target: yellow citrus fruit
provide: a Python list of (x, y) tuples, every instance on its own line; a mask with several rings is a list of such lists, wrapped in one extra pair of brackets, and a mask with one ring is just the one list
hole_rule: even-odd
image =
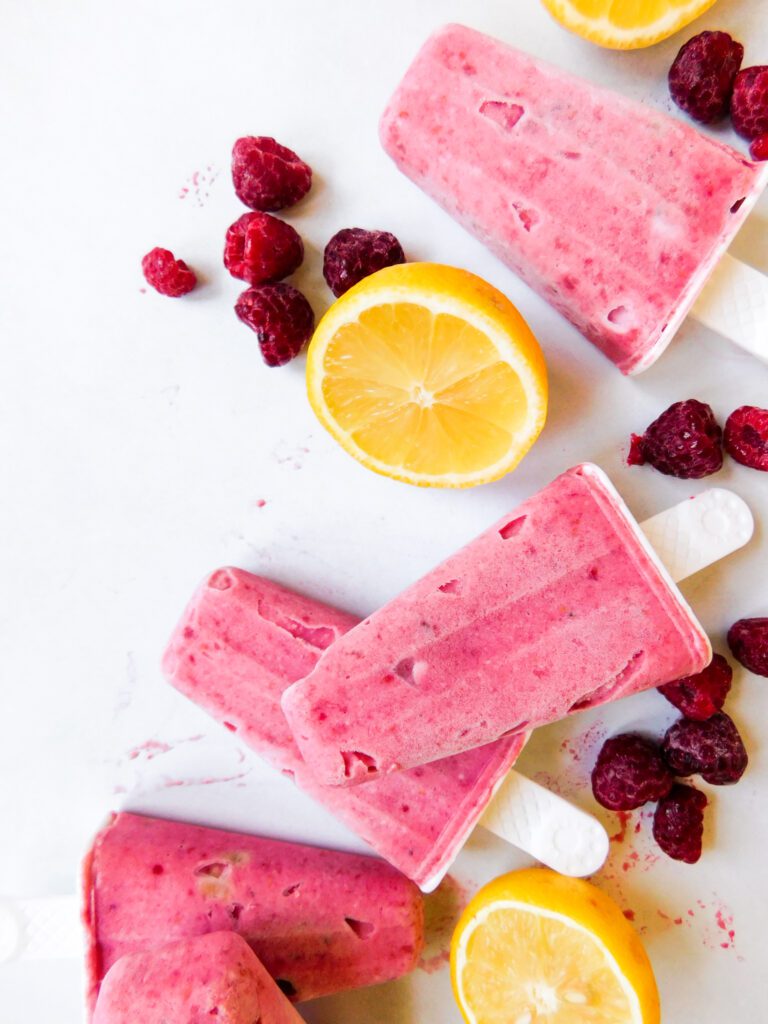
[(639, 938), (616, 903), (600, 890), (585, 880), (565, 877), (547, 869), (535, 868), (505, 874), (480, 890), (467, 907), (455, 930), (451, 952), (451, 970), (455, 996), (467, 1024), (660, 1024), (659, 997), (651, 965)]
[(617, 49), (635, 49), (649, 46), (665, 39), (684, 27), (715, 4), (716, 0), (543, 0), (544, 5), (561, 24), (577, 34), (602, 46)]
[(428, 263), (409, 263), (386, 268), (362, 280), (333, 304), (318, 325), (308, 350), (307, 381), (309, 400), (320, 421), (345, 450), (371, 470), (418, 486), (466, 487), (494, 480), (513, 469), (538, 437), (547, 415), (547, 374), (541, 348), (518, 311), (502, 293), (477, 276), (458, 268)]

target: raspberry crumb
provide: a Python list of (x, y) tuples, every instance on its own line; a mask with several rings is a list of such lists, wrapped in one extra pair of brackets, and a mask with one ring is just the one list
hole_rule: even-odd
[(675, 103), (695, 120), (705, 124), (713, 123), (728, 114), (735, 79), (743, 60), (744, 48), (727, 33), (716, 31), (705, 31), (687, 41), (679, 51), (670, 69), (668, 77), (670, 92)]
[(709, 783), (715, 785), (733, 784), (741, 778), (748, 764), (748, 756), (737, 727), (727, 714), (720, 712), (705, 721), (696, 721), (685, 718), (680, 719), (666, 732), (662, 745), (663, 758), (677, 776), (689, 776), (696, 773)]
[(748, 140), (753, 140), (768, 133), (768, 66), (755, 66), (741, 70), (736, 77), (731, 105), (731, 115), (733, 126), (737, 133)]
[(609, 810), (632, 810), (650, 801), (657, 800), (669, 792), (674, 782), (673, 776), (665, 764), (657, 745), (635, 733), (626, 733), (610, 738), (602, 747), (592, 773), (592, 789), (596, 800)]
[(685, 677), (658, 687), (659, 692), (687, 718), (700, 721), (706, 720), (721, 710), (731, 686), (733, 672), (727, 660), (721, 654), (714, 654), (710, 665), (699, 673)]
[(196, 276), (183, 260), (176, 259), (171, 251), (157, 246), (142, 258), (142, 270), (147, 283), (161, 294), (171, 297), (181, 297), (194, 289), (197, 283)]
[(628, 461), (630, 465), (649, 463), (662, 473), (684, 479), (698, 479), (721, 470), (723, 460), (722, 445), (722, 431), (716, 420), (710, 406), (695, 399), (691, 399), (673, 404), (654, 421), (650, 425), (642, 436), (633, 435)]
[(768, 617), (740, 619), (732, 625), (727, 634), (727, 641), (734, 656), (742, 665), (755, 674), (768, 677)]
[[(655, 811), (653, 821), (653, 835), (661, 849), (673, 859), (693, 864), (699, 860), (702, 850), (704, 811), (708, 801), (705, 794), (687, 785), (676, 783), (668, 795), (660, 800)], [(675, 924), (682, 924), (682, 918), (675, 918)]]
[(235, 142), (232, 154), (232, 174), (235, 192), (245, 205), (257, 211), (276, 211), (295, 204), (309, 191), (312, 181), (312, 170), (297, 154), (270, 137), (242, 137)]
[(753, 406), (742, 406), (731, 413), (726, 422), (724, 437), (725, 450), (738, 462), (753, 469), (768, 471), (768, 410)]
[(330, 240), (325, 248), (323, 269), (324, 277), (334, 296), (339, 297), (362, 279), (386, 267), (405, 263), (405, 255), (397, 238), (390, 232), (357, 228), (341, 229)]
[(256, 334), (264, 361), (270, 366), (281, 366), (295, 358), (312, 335), (314, 328), (314, 312), (304, 295), (291, 285), (280, 283), (250, 288), (241, 294), (235, 306), (235, 311), (240, 320), (252, 329)]
[(227, 229), (223, 259), (225, 266), (233, 276), (246, 281), (252, 285), (272, 283), (293, 273), (303, 261), (304, 251), (302, 239), (292, 226), (266, 213), (254, 212), (243, 215)]

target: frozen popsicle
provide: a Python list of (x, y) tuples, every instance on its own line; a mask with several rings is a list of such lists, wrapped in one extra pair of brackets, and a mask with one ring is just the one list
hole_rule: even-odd
[(233, 931), (244, 937), (286, 996), (297, 1001), (393, 979), (413, 969), (423, 944), (423, 900), (416, 886), (386, 863), (373, 858), (121, 812), (97, 836), (84, 864), (84, 917), (88, 938), (88, 999), (92, 1007), (106, 972), (124, 955), (154, 951), (173, 942), (217, 931)]
[(110, 968), (103, 981), (93, 1017), (93, 1024), (199, 1024), (213, 1020), (218, 1024), (301, 1024), (302, 1019), (278, 987), (244, 939), (232, 932), (212, 932), (195, 938), (174, 943), (152, 952), (130, 954), (123, 957)]
[(281, 702), (305, 761), (324, 785), (351, 785), (507, 737), (587, 708), (702, 670), (712, 657), (708, 638), (605, 474), (595, 466), (586, 463), (569, 470), (325, 650), (311, 674), (287, 689)]
[(174, 633), (162, 663), (169, 682), (229, 728), (261, 756), (296, 781), (298, 786), (325, 806), (386, 859), (427, 891), (434, 888), (450, 865), (517, 756), (526, 738), (521, 734), (383, 779), (357, 790), (321, 786), (302, 760), (279, 704), (285, 687), (309, 674), (323, 651), (360, 621), (355, 617), (244, 571), (226, 567), (209, 576), (194, 595)]
[[(469, 28), (450, 24), (428, 39), (394, 94), (381, 120), (381, 141), (396, 165), (578, 328), (626, 374), (649, 367), (665, 349), (768, 180), (768, 170), (677, 119), (571, 75)], [(748, 338), (732, 338), (748, 346)]]

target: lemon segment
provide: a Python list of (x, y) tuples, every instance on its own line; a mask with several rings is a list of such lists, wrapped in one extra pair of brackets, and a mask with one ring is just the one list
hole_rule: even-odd
[(650, 46), (667, 38), (690, 23), (715, 4), (716, 0), (541, 0), (549, 11), (564, 27), (601, 46), (618, 49), (632, 49)]
[(467, 1024), (598, 1024), (660, 1024), (659, 998), (652, 969), (639, 938), (614, 901), (590, 883), (580, 879), (566, 878), (546, 869), (533, 868), (503, 876), (482, 889), (469, 904), (457, 926), (451, 949), (451, 974), (457, 1001)]
[(510, 471), (530, 448), (544, 425), (547, 403), (546, 367), (539, 345), (515, 307), (499, 291), (466, 270), (434, 264), (414, 263), (387, 268), (363, 280), (333, 304), (318, 325), (308, 351), (307, 381), (309, 400), (322, 424), (350, 454), (373, 471), (422, 486), (466, 487), (493, 480)]

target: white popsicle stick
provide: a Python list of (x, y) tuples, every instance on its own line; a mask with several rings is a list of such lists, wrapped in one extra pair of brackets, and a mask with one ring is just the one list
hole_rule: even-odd
[(726, 253), (719, 261), (711, 277), (692, 308), (691, 315), (701, 323), (762, 360), (768, 361), (768, 277), (756, 269), (739, 261)]
[[(508, 774), (480, 820), (481, 825), (561, 873), (568, 875), (588, 875), (599, 869), (608, 853), (608, 838), (604, 828), (594, 817), (513, 770)], [(712, 488), (665, 511), (639, 525), (663, 566), (676, 583), (746, 545), (752, 535), (755, 524), (747, 504), (734, 493), (721, 488)]]

